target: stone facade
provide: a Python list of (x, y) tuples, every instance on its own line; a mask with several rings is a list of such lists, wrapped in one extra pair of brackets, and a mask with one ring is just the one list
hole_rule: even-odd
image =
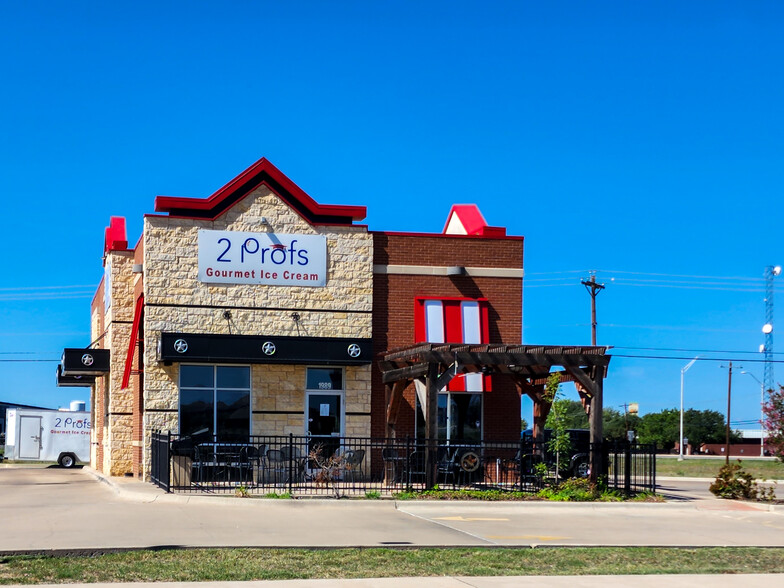
[[(133, 409), (130, 391), (121, 389), (125, 360), (125, 351), (128, 347), (133, 315), (133, 277), (132, 268), (133, 254), (129, 251), (108, 251), (104, 260), (105, 274), (93, 303), (91, 320), (92, 340), (97, 342), (98, 347), (111, 350), (110, 371), (108, 375), (97, 378), (92, 395), (93, 421), (91, 460), (99, 470), (110, 475), (123, 475), (132, 471), (132, 419)], [(106, 294), (111, 304), (106, 305)]]
[[(107, 228), (104, 278), (92, 303), (92, 342), (111, 351), (110, 373), (96, 378), (91, 397), (93, 413), (92, 465), (111, 476), (131, 473), (149, 479), (151, 435), (154, 430), (179, 432), (179, 362), (166, 365), (158, 352), (163, 333), (373, 340), (373, 354), (414, 342), (413, 298), (424, 295), (485, 299), (490, 307), (490, 341), (518, 341), (521, 326), (522, 298), (522, 239), (499, 236), (456, 236), (373, 233), (353, 222), (364, 217), (364, 207), (323, 206), (316, 203), (263, 159), (206, 200), (167, 198), (156, 201), (156, 210), (170, 213), (145, 216), (141, 241), (130, 251), (124, 238), (124, 222)], [(326, 241), (326, 284), (322, 287), (204, 283), (198, 279), (198, 230), (323, 236)], [(306, 364), (254, 363), (251, 367), (250, 432), (254, 435), (304, 435), (307, 428)], [(343, 437), (385, 436), (386, 392), (378, 367), (370, 364), (344, 365), (342, 399)], [(500, 435), (519, 428), (519, 400), (516, 391), (495, 385), (483, 401), (485, 424)], [(414, 404), (413, 389), (407, 391), (397, 434), (413, 434)], [(447, 266), (464, 266), (477, 273), (458, 276), (447, 275)], [(135, 334), (132, 329), (136, 318), (141, 319)]]
[[(158, 359), (157, 352), (161, 332), (319, 337), (372, 338), (373, 240), (363, 226), (313, 226), (263, 184), (213, 221), (150, 215), (145, 217), (143, 238), (144, 258), (143, 262), (145, 307), (144, 324), (144, 462), (149, 463), (150, 432), (157, 429), (177, 431), (179, 365), (164, 366)], [(198, 281), (198, 231), (202, 229), (232, 231), (265, 232), (271, 229), (277, 234), (302, 234), (325, 235), (327, 242), (327, 283), (325, 287), (209, 284)], [(305, 367), (292, 365), (254, 365), (252, 369), (252, 433), (257, 434), (305, 434)], [(367, 435), (370, 430), (370, 366), (346, 369), (346, 412), (368, 414), (365, 418), (354, 416), (346, 424), (351, 431)], [(225, 310), (230, 310), (231, 319), (224, 318)], [(292, 320), (293, 312), (299, 313), (299, 320)], [(284, 411), (271, 414), (264, 410)]]

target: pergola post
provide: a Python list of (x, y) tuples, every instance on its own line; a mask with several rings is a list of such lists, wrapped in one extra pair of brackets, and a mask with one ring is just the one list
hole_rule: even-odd
[(437, 384), (439, 372), (438, 368), (440, 364), (429, 362), (426, 377), (426, 401), (427, 405), (425, 434), (427, 446), (425, 458), (426, 488), (430, 489), (436, 485), (437, 477), (437, 449), (438, 435), (437, 424), (438, 402), (438, 389)]
[(593, 375), (594, 393), (591, 399), (591, 406), (589, 416), (590, 438), (590, 453), (589, 457), (590, 467), (590, 480), (595, 483), (604, 470), (602, 441), (603, 437), (603, 375), (604, 370), (602, 366), (596, 366), (593, 371)]

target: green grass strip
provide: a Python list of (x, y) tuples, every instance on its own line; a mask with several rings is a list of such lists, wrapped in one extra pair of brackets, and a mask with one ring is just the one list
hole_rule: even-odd
[(625, 548), (517, 548), (389, 549), (385, 548), (345, 549), (269, 549), (257, 548), (132, 551), (90, 556), (9, 556), (0, 558), (0, 584), (26, 584), (92, 582), (240, 581), (278, 579), (398, 577), (403, 576), (586, 575), (601, 574), (691, 574), (784, 573), (784, 550), (776, 548), (698, 548), (694, 549), (629, 547)]
[[(681, 463), (674, 457), (666, 457), (658, 456), (656, 460), (657, 476), (682, 477), (691, 477), (715, 479), (725, 462), (725, 458), (721, 457), (706, 458), (696, 457), (686, 457)], [(777, 460), (740, 459), (732, 458), (729, 463), (740, 463), (745, 471), (749, 472), (755, 479), (784, 479), (784, 463)]]

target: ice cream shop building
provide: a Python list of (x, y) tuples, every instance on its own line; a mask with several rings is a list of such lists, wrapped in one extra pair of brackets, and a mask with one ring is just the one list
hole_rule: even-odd
[[(296, 436), (314, 438), (395, 438), (432, 436), (446, 442), (475, 442), (520, 438), (520, 396), (527, 393), (536, 400), (548, 371), (533, 360), (520, 362), (522, 332), (523, 237), (507, 235), (504, 228), (488, 226), (476, 205), (453, 205), (441, 233), (407, 233), (369, 230), (363, 223), (365, 206), (327, 205), (314, 200), (267, 160), (263, 158), (207, 198), (157, 197), (137, 243), (129, 248), (123, 217), (113, 217), (105, 231), (102, 281), (91, 305), (91, 344), (66, 350), (57, 372), (60, 385), (90, 385), (93, 416), (91, 465), (106, 474), (149, 477), (153, 431), (169, 431), (182, 437), (205, 432), (216, 442), (242, 440), (254, 436)], [(596, 348), (586, 348), (564, 363), (564, 378), (575, 382), (584, 400), (599, 399), (606, 362)], [(539, 426), (546, 409), (534, 415)]]

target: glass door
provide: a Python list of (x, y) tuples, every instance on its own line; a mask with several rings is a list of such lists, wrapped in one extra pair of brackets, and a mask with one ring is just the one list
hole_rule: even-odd
[(340, 446), (340, 438), (343, 434), (344, 426), (343, 371), (339, 368), (308, 368), (306, 378), (306, 397), (305, 432), (310, 439), (308, 445), (309, 452), (318, 451), (322, 459), (326, 459), (335, 453)]

